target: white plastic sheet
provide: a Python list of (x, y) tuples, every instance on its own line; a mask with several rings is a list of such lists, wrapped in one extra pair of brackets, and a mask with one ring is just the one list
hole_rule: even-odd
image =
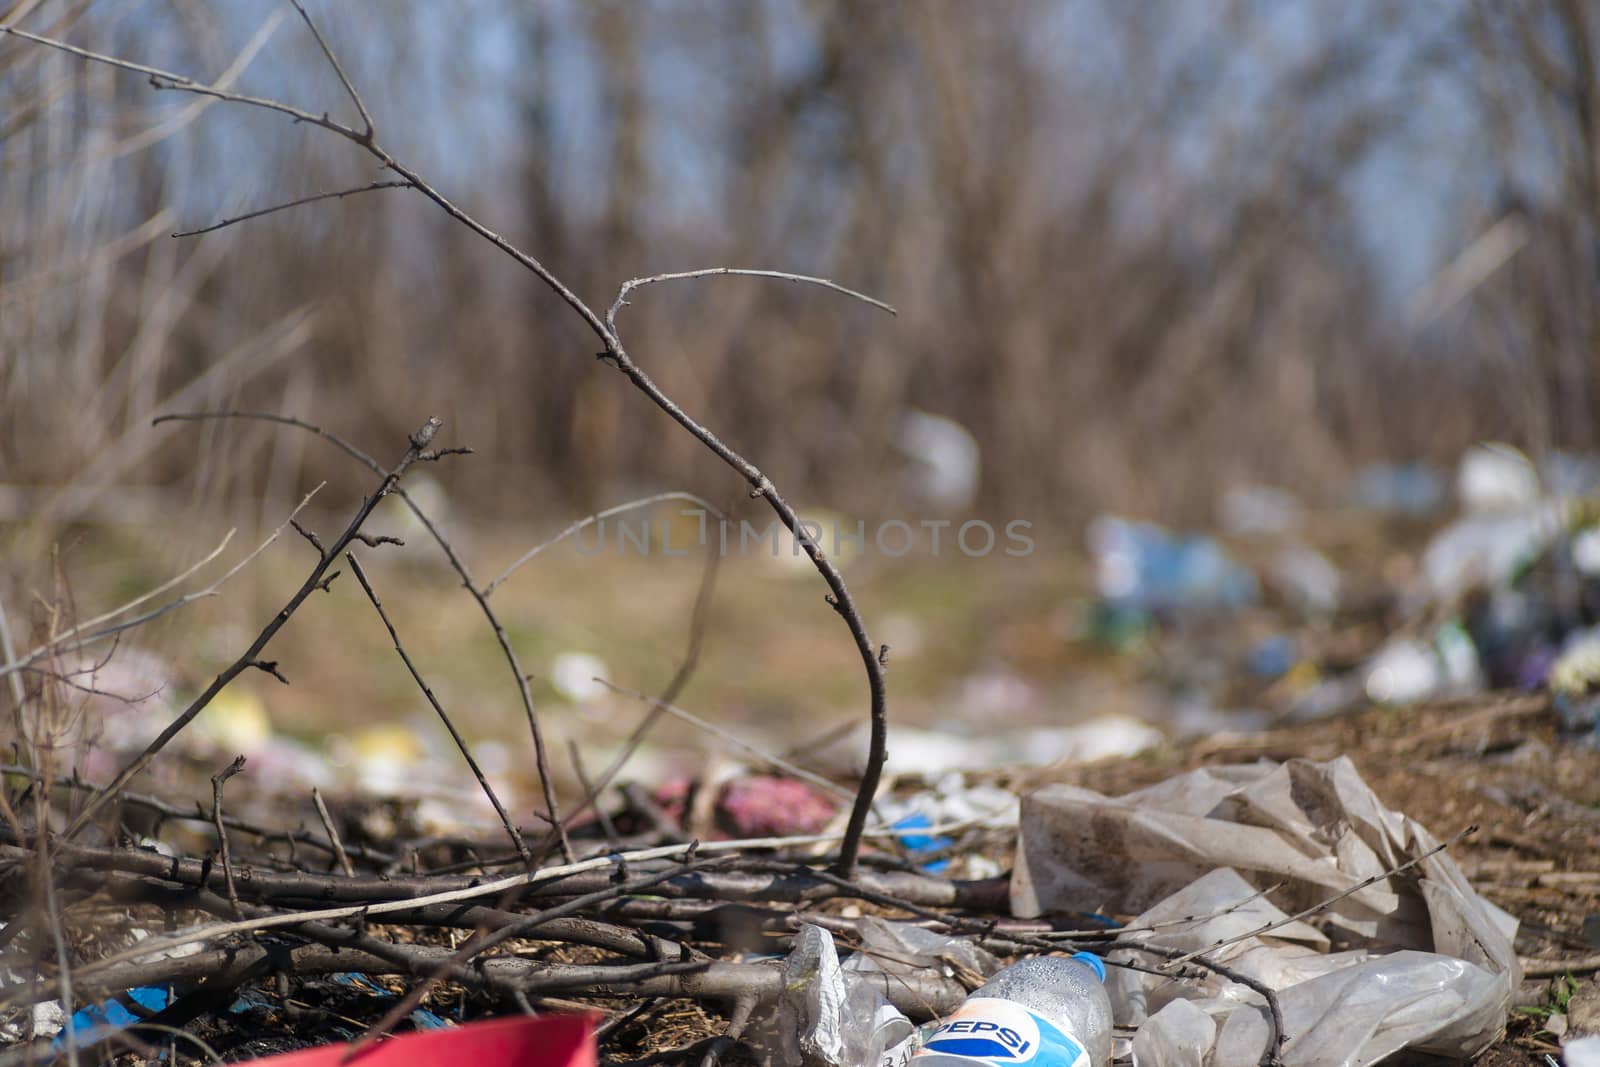
[[(1284, 1060), (1292, 1067), (1370, 1064), (1403, 1047), (1466, 1058), (1493, 1043), (1503, 1029), (1508, 1001), (1521, 976), (1512, 946), (1516, 920), (1477, 895), (1448, 854), (1434, 854), (1400, 875), (1357, 886), (1426, 853), (1439, 842), (1416, 821), (1382, 806), (1347, 758), (1324, 763), (1301, 760), (1195, 771), (1116, 799), (1068, 786), (1048, 786), (1023, 799), (1011, 904), (1019, 917), (1058, 911), (1145, 911), (1130, 927), (1157, 927), (1129, 938), (1182, 951), (1208, 950), (1208, 956), (1267, 984), (1276, 992), (1285, 1020)], [(1218, 975), (1197, 983), (1118, 970), (1110, 983), (1119, 1024), (1136, 1026), (1135, 1061), (1147, 1067), (1216, 1066), (1257, 1062), (1268, 1041), (1268, 1020), (1261, 996)], [(1235, 937), (1354, 889), (1312, 918), (1212, 950), (1217, 941)], [(1111, 959), (1156, 960), (1125, 951)], [(1257, 891), (1281, 883), (1268, 897)]]

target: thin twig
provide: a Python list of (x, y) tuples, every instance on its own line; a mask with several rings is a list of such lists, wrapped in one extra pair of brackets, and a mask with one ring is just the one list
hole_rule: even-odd
[(0, 609), (0, 651), (5, 655), (5, 667), (0, 667), (0, 674), (9, 673), (14, 669), (13, 660), (19, 664), (33, 661), (33, 657), (47, 655), (75, 636), (134, 608), (148, 600), (158, 596), (177, 586), (202, 569), (224, 551), (237, 530), (231, 528), (216, 547), (187, 569), (150, 590), (100, 615), (77, 624), (63, 634), (57, 636), (53, 643), (30, 652), (28, 657), (18, 660), (11, 646), (8, 632), (5, 628), (4, 612)]
[(213, 803), (212, 816), (219, 843), (220, 854), (226, 885), (228, 900), (237, 917), (239, 913), (239, 897), (232, 867), (229, 840), (223, 818), (222, 802), (224, 785), (228, 779), (242, 771), (246, 763), (246, 757), (241, 753), (228, 766), (211, 777), (213, 792)]
[[(210, 1062), (222, 1067), (225, 1063), (219, 1052), (201, 1038), (181, 1028), (146, 1020), (134, 1024), (130, 1029), (137, 1031), (149, 1031), (165, 1033), (175, 1038), (186, 1040), (198, 1048)], [(110, 1037), (120, 1036), (114, 1033), (106, 1035)]]
[[(551, 964), (510, 955), (487, 958), (456, 976), (456, 980), (471, 987), (492, 989), (507, 995), (517, 987), (580, 992), (732, 1000), (749, 993), (768, 1003), (783, 993), (783, 970), (766, 962), (728, 963), (717, 961), (638, 965)], [(199, 953), (192, 956), (124, 966), (106, 972), (88, 988), (113, 991), (141, 984), (192, 983), (234, 984), (266, 960), (276, 970), (304, 977), (343, 972), (370, 974), (422, 974), (452, 954), (447, 946), (389, 945), (381, 955), (366, 949), (310, 944), (256, 943)], [(927, 1016), (930, 1010), (952, 1011), (968, 993), (959, 982), (932, 969), (907, 975), (866, 974), (861, 979), (915, 1018)]]
[[(21, 657), (0, 665), (0, 676), (23, 669), (45, 657), (80, 649), (143, 625), (195, 601), (218, 595), (223, 585), (243, 569), (270, 546), (295, 519), (325, 483), (321, 483), (305, 495), (287, 519), (253, 550), (211, 584), (200, 590), (182, 595), (159, 607), (121, 623), (88, 634), (83, 633), (84, 627), (117, 616), (149, 597), (141, 597), (57, 636)], [(215, 556), (213, 552), (205, 561), (164, 585), (169, 588)]]
[(769, 753), (725, 730), (673, 704), (637, 691), (614, 684), (603, 678), (591, 679), (618, 694), (630, 697), (671, 715), (728, 743), (751, 756), (759, 762), (817, 786), (846, 800), (854, 799), (854, 792), (844, 788), (824, 777)]
[[(645, 716), (630, 734), (621, 749), (594, 784), (592, 794), (595, 799), (611, 784), (642, 743), (644, 738), (662, 714), (662, 707), (675, 701), (692, 677), (700, 658), (709, 610), (721, 561), (721, 553), (708, 547), (701, 581), (691, 613), (688, 640), (684, 657), (674, 675)], [(568, 818), (576, 818), (584, 809), (581, 805)]]
[[(611, 1017), (594, 1029), (594, 1038), (597, 1045), (603, 1045), (611, 1033), (622, 1027), (641, 1019), (656, 1008), (661, 1001), (657, 998), (647, 998), (627, 1012)], [(526, 999), (526, 994), (520, 988), (516, 990), (517, 995)]]
[(347, 552), (346, 557), (357, 580), (385, 626), (396, 651), (417, 685), (446, 728), (482, 790), (494, 809), (514, 847), (525, 863), (531, 864), (532, 856), (523, 838), (479, 766), (466, 741), (423, 677), (406, 651), (393, 624), (358, 560), (353, 552)]
[[(601, 334), (607, 359), (655, 404), (744, 478), (751, 487), (751, 496), (764, 499), (801, 546), (831, 591), (825, 600), (838, 613), (852, 635), (869, 682), (869, 741), (867, 757), (841, 846), (836, 870), (846, 878), (854, 872), (862, 836), (878, 789), (887, 752), (888, 735), (886, 677), (881, 648), (874, 647), (861, 616), (839, 570), (815, 540), (804, 533), (798, 514), (763, 472), (684, 411), (629, 357), (615, 328), (614, 315)], [(579, 311), (592, 323), (594, 313), (585, 306), (579, 306)]]
[[(489, 604), (486, 594), (477, 586), (465, 563), (431, 518), (402, 486), (395, 486), (395, 492), (436, 543), (489, 624), (513, 678), (534, 745), (536, 770), (540, 778), (546, 812), (551, 824), (559, 828), (558, 841), (563, 859), (569, 863), (575, 857), (558, 807), (543, 734), (534, 703), (530, 684), (505, 628)], [(382, 474), (384, 469), (376, 460), (337, 434), (301, 419), (273, 413), (230, 410), (229, 411), (181, 413), (162, 416), (155, 421), (204, 421), (216, 419), (234, 419), (266, 421), (304, 430), (324, 439), (375, 473)]]
[(0, 33), (5, 33), (94, 62), (146, 76), (153, 89), (182, 91), (283, 114), (299, 122), (306, 123), (340, 135), (362, 144), (362, 133), (332, 120), (325, 115), (318, 115), (275, 100), (234, 92), (213, 84), (203, 83), (166, 70), (121, 59), (68, 44), (59, 40), (30, 33), (9, 24), (0, 24)]
[(1226, 905), (1221, 906), (1208, 913), (1195, 914), (1136, 926), (1124, 926), (1042, 931), (1037, 936), (1047, 939), (1080, 940), (1109, 940), (1136, 933), (1148, 933), (1199, 925), (1230, 914), (1283, 888), (1286, 882), (1276, 882)]
[(432, 440), (443, 422), (431, 416), (409, 439), (408, 448), (393, 470), (387, 473), (375, 491), (366, 499), (350, 522), (293, 596), (259, 633), (248, 649), (226, 668), (133, 760), (124, 767), (103, 790), (94, 795), (67, 827), (65, 837), (72, 838), (113, 797), (152, 761), (178, 733), (188, 726), (235, 677), (256, 662), (261, 652), (311, 593), (317, 589), (333, 559), (347, 546), (378, 504)]
[(307, 204), (330, 199), (339, 199), (366, 192), (384, 189), (410, 187), (410, 183), (402, 180), (374, 181), (367, 185), (311, 195), (227, 218), (207, 226), (190, 230), (173, 232), (170, 236), (174, 238), (188, 238), (213, 232), (240, 223)]
[[(64, 1034), (69, 1067), (78, 1067), (78, 1043), (74, 1018), (76, 1011), (71, 963), (67, 952), (59, 905), (50, 864), (41, 861), (42, 890), (45, 908), (45, 919), (49, 926), (57, 960), (60, 997), (65, 1018)], [(41, 860), (45, 857), (45, 844), (41, 841)]]
[(615, 826), (609, 814), (600, 802), (585, 767), (581, 752), (581, 747), (576, 740), (569, 738), (568, 742), (569, 756), (574, 768), (574, 772), (585, 795), (584, 803), (593, 809), (599, 822), (607, 844), (613, 851), (621, 851), (620, 839)]
[(353, 877), (355, 872), (337, 829), (319, 789), (315, 785), (311, 789), (311, 794), (315, 808), (323, 825), (340, 868), (347, 877)]
[(708, 1047), (701, 1061), (701, 1067), (718, 1067), (723, 1053), (730, 1051), (739, 1041), (748, 1025), (759, 1002), (755, 995), (746, 995), (736, 1000), (730, 1013), (727, 1025), (722, 1035)]
[(627, 295), (632, 290), (646, 285), (673, 281), (698, 279), (716, 276), (740, 276), (773, 279), (820, 286), (861, 301), (893, 315), (899, 314), (891, 305), (827, 279), (773, 270), (724, 267), (716, 267), (638, 277), (624, 282), (606, 315), (606, 322), (609, 329), (616, 335), (615, 319), (621, 308), (628, 306)]
[(591, 515), (573, 523), (554, 536), (532, 547), (510, 565), (499, 575), (483, 587), (482, 593), (486, 597), (491, 594), (516, 571), (537, 555), (565, 539), (596, 523), (629, 511), (650, 506), (671, 500), (678, 500), (695, 504), (724, 522), (727, 518), (722, 512), (706, 501), (690, 493), (678, 491), (669, 491), (633, 500)]
[[(301, 843), (333, 854), (333, 846), (308, 833), (296, 831), (275, 831), (265, 826), (225, 814), (222, 821), (229, 828), (265, 841), (281, 840), (293, 847)], [(124, 791), (118, 795), (123, 804), (148, 810), (161, 818), (212, 823), (212, 818), (196, 800), (194, 810), (186, 810), (159, 798), (148, 795)], [(94, 792), (103, 787), (74, 777), (57, 776), (49, 781), (52, 786), (90, 792)], [(384, 851), (358, 844), (351, 847), (357, 857), (380, 864), (393, 862), (395, 856)], [(30, 768), (14, 764), (0, 764), (0, 775), (25, 777), (42, 785), (47, 778)], [(0, 790), (0, 800), (5, 795)]]
[(375, 133), (375, 125), (368, 109), (344, 69), (337, 56), (307, 12), (300, 0), (289, 0), (303, 20), (356, 107), (364, 123), (364, 140), (370, 144)]
[(1554, 960), (1523, 958), (1519, 960), (1524, 978), (1542, 978), (1555, 977), (1569, 974), (1576, 975), (1600, 970), (1600, 953), (1589, 956), (1566, 960)]
[[(4, 603), (4, 597), (0, 594), (0, 659), (7, 663), (15, 661), (16, 655)], [(18, 735), (22, 734), (22, 726), (26, 696), (22, 678), (14, 672), (4, 672), (10, 674), (9, 684), (12, 694), (14, 705), (13, 709)]]

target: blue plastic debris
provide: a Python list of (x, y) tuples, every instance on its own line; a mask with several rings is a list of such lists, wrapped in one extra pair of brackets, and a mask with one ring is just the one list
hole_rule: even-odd
[(954, 841), (947, 837), (914, 832), (928, 830), (934, 825), (926, 814), (916, 813), (904, 817), (893, 823), (891, 828), (900, 832), (895, 835), (905, 847), (914, 862), (918, 862), (921, 869), (930, 873), (940, 873), (950, 866), (949, 858), (929, 859), (922, 863), (923, 858), (945, 852), (954, 845)]
[(1096, 517), (1088, 527), (1088, 543), (1094, 558), (1098, 593), (1105, 602), (1155, 613), (1234, 611), (1257, 602), (1260, 590), (1254, 574), (1229, 557), (1217, 540), (1201, 535), (1181, 537), (1156, 524), (1104, 515)]
[(110, 998), (79, 1010), (72, 1015), (70, 1027), (65, 1028), (52, 1040), (52, 1048), (59, 1051), (66, 1049), (69, 1032), (73, 1035), (75, 1046), (82, 1047), (95, 1043), (116, 1032), (138, 1023), (142, 1018), (121, 1001), (124, 997), (151, 1014), (166, 1009), (170, 999), (169, 989), (162, 987), (147, 986), (130, 989), (119, 997)]
[(378, 984), (366, 975), (353, 972), (334, 973), (330, 978), (336, 983), (366, 994), (382, 998), (388, 998), (394, 995), (392, 991)]
[[(361, 973), (343, 972), (331, 975), (332, 980), (338, 984), (358, 992), (381, 999), (394, 999), (396, 994)], [(456, 1024), (426, 1009), (420, 1007), (413, 1010), (409, 1017), (416, 1030), (434, 1030), (454, 1027)]]
[(1404, 464), (1377, 464), (1364, 468), (1357, 476), (1352, 495), (1359, 506), (1369, 510), (1414, 516), (1423, 516), (1435, 511), (1445, 502), (1445, 481), (1434, 468), (1422, 463)]
[(230, 1014), (246, 1014), (256, 1011), (269, 1011), (277, 1008), (277, 1001), (256, 990), (244, 990), (229, 1007)]
[(1274, 679), (1287, 673), (1298, 661), (1298, 651), (1294, 639), (1283, 634), (1264, 639), (1251, 650), (1248, 661), (1248, 667), (1251, 673), (1261, 678)]
[(415, 1028), (419, 1030), (432, 1030), (450, 1028), (456, 1024), (432, 1012), (422, 1008), (417, 1008), (412, 1012), (410, 1017)]

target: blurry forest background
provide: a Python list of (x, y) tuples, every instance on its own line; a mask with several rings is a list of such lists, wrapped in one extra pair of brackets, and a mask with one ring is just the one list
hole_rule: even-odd
[[(1326, 499), (1365, 461), (1454, 458), (1470, 441), (1502, 437), (1535, 451), (1596, 445), (1600, 165), (1600, 12), (1586, 2), (1052, 0), (1040, 3), (558, 2), (376, 0), (322, 5), (321, 16), (396, 151), (602, 307), (627, 276), (721, 264), (822, 274), (896, 304), (897, 323), (821, 291), (736, 280), (647, 291), (624, 321), (635, 350), (672, 395), (763, 465), (791, 495), (867, 517), (903, 510), (895, 432), (911, 409), (956, 419), (982, 447), (981, 513), (1076, 519), (1110, 506), (1168, 519), (1205, 521), (1219, 486), (1256, 479)], [(138, 505), (139, 489), (180, 485), (276, 517), (327, 467), (307, 464), (306, 441), (265, 426), (149, 427), (152, 415), (181, 408), (236, 407), (294, 413), (363, 441), (393, 440), (430, 411), (481, 456), (451, 475), (473, 507), (511, 516), (604, 505), (636, 486), (726, 490), (712, 457), (594, 362), (580, 324), (541, 287), (405, 190), (327, 202), (198, 238), (167, 235), (274, 202), (382, 177), (334, 137), (148, 86), (141, 79), (12, 40), (0, 52), (0, 465), (8, 518)], [(92, 48), (322, 109), (342, 100), (315, 47), (282, 6), (250, 0), (23, 0), (7, 18)]]
[[(310, 5), (375, 113), (384, 145), (603, 309), (627, 277), (723, 264), (822, 275), (895, 304), (898, 320), (821, 289), (739, 278), (648, 288), (621, 319), (630, 352), (677, 401), (764, 469), (797, 506), (861, 518), (1030, 520), (1034, 558), (863, 560), (849, 574), (874, 638), (892, 644), (894, 718), (973, 724), (991, 712), (1047, 724), (1127, 705), (1107, 690), (1072, 695), (1086, 519), (1109, 510), (1190, 527), (1210, 525), (1227, 487), (1262, 482), (1337, 508), (1370, 463), (1451, 465), (1472, 441), (1506, 439), (1535, 457), (1595, 451), (1600, 390), (1600, 10), (1585, 0), (1139, 0), (853, 3), (818, 0), (321, 0)], [(151, 88), (143, 79), (11, 38), (0, 40), (0, 548), (19, 648), (165, 581), (240, 526), (232, 560), (327, 479), (306, 521), (326, 531), (371, 487), (369, 475), (311, 436), (258, 422), (161, 423), (163, 412), (236, 408), (298, 415), (388, 459), (427, 414), (478, 455), (424, 472), (440, 486), (439, 513), (482, 581), (547, 532), (647, 491), (688, 490), (764, 523), (723, 466), (594, 357), (595, 339), (538, 281), (405, 189), (325, 201), (192, 238), (168, 236), (274, 203), (384, 178), (348, 143), (278, 116)], [(700, 562), (572, 559), (532, 569), (496, 601), (545, 701), (584, 705), (581, 727), (622, 734), (638, 715), (603, 715), (590, 673), (648, 690), (679, 664)], [(786, 737), (861, 721), (861, 665), (815, 581), (730, 563), (687, 703)], [(11, 0), (5, 20), (85, 47), (340, 115), (348, 100), (292, 9), (268, 0)], [(257, 701), (256, 722), (318, 733), (351, 709), (420, 707), (359, 592), (336, 588), (274, 645), (293, 687), (253, 673), (228, 689)], [(430, 675), (476, 737), (503, 737), (514, 714), (492, 641), (423, 540), (381, 584)], [(172, 701), (229, 662), (304, 571), (305, 545), (280, 543), (227, 593), (141, 631), (160, 677), (122, 687)], [(1395, 588), (1414, 571), (1381, 532), (1333, 554)], [(976, 443), (980, 476), (929, 488), (925, 463)], [(927, 438), (923, 412), (965, 429)], [(1375, 629), (1342, 657), (1355, 663), (1387, 630)], [(171, 719), (156, 707), (141, 739)]]

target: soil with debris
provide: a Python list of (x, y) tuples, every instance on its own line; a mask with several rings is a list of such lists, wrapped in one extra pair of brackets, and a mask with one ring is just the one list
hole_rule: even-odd
[[(1383, 802), (1424, 824), (1442, 840), (1471, 825), (1478, 829), (1450, 849), (1478, 892), (1521, 920), (1515, 946), (1527, 972), (1503, 1040), (1476, 1061), (1489, 1067), (1547, 1066), (1546, 1054), (1560, 1058), (1557, 1033), (1566, 1017), (1600, 1002), (1600, 790), (1600, 752), (1591, 741), (1562, 738), (1546, 697), (1501, 697), (1407, 709), (1376, 708), (1351, 716), (1236, 738), (1218, 738), (1135, 757), (1045, 773), (1018, 784), (1025, 789), (1049, 781), (1062, 781), (1117, 795), (1199, 766), (1301, 757), (1324, 760), (1347, 754)], [(1429, 1059), (1403, 1057), (1390, 1062), (1437, 1062)]]
[[(1347, 755), (1385, 804), (1418, 820), (1443, 841), (1472, 825), (1477, 830), (1451, 846), (1451, 853), (1479, 891), (1521, 921), (1516, 947), (1527, 973), (1502, 1040), (1477, 1061), (1491, 1066), (1544, 1065), (1560, 1053), (1559, 1037), (1565, 1026), (1600, 1014), (1600, 755), (1591, 740), (1562, 737), (1546, 696), (1504, 695), (1407, 709), (1373, 708), (1353, 715), (1247, 735), (1220, 736), (1124, 758), (1015, 774), (1004, 783), (1020, 793), (1050, 782), (1064, 782), (1116, 796), (1197, 767), (1302, 757), (1320, 761)], [(334, 975), (267, 980), (226, 996), (229, 1003), (201, 1004), (204, 1014), (169, 1021), (187, 1030), (197, 1050), (230, 1062), (354, 1038), (396, 1006), (409, 984), (392, 978)], [(558, 997), (538, 1001), (541, 1010), (599, 1009), (604, 1015), (601, 1056), (606, 1063), (676, 1062), (691, 1048), (695, 1063), (728, 1024), (713, 1004), (670, 998)], [(507, 1007), (452, 982), (442, 982), (394, 1029), (398, 1032), (502, 1013)], [(155, 932), (204, 921), (204, 915), (127, 904), (105, 927), (73, 923), (76, 947), (90, 957), (127, 945), (100, 943), (99, 929), (137, 925)], [(526, 957), (565, 963), (593, 962), (605, 954), (571, 944), (516, 941), (515, 948)], [(437, 929), (373, 926), (390, 941), (457, 944), (463, 933)], [(817, 909), (855, 915), (880, 910), (863, 900), (835, 900)], [(116, 1063), (152, 1062), (161, 1049), (136, 1045), (115, 1055)], [(722, 1063), (756, 1063), (753, 1048), (727, 1045)], [(1403, 1053), (1390, 1063), (1437, 1062)]]

